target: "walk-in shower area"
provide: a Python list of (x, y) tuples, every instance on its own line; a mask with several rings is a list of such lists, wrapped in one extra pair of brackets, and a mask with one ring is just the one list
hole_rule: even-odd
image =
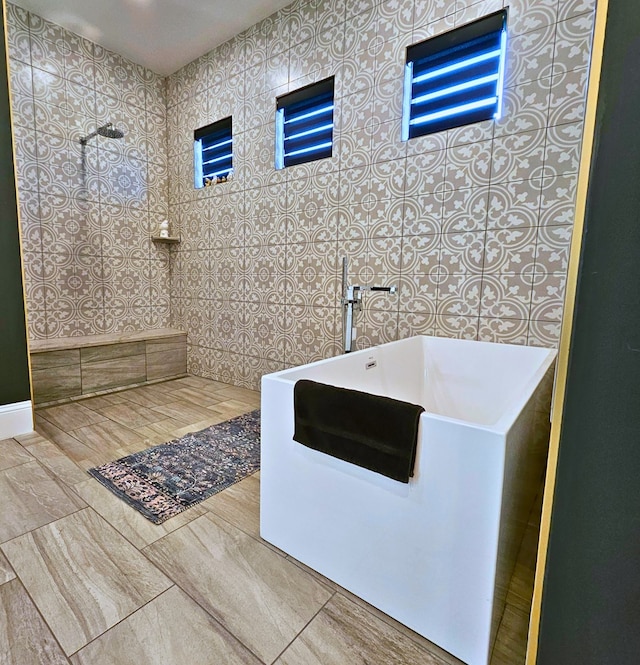
[(92, 335), (168, 327), (170, 311), (169, 253), (165, 247), (152, 245), (150, 238), (168, 214), (167, 189), (166, 116), (164, 79), (83, 38), (9, 3), (7, 14), (12, 103), (30, 338), (34, 340)]

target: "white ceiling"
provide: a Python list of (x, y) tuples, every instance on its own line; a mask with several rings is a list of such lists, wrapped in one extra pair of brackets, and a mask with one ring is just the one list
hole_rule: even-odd
[(163, 76), (171, 73), (285, 6), (293, 0), (11, 0), (16, 4), (137, 63)]

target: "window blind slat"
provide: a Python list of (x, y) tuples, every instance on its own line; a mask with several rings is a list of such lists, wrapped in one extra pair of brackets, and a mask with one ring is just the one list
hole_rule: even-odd
[(490, 16), (411, 47), (407, 48), (407, 76), (405, 80), (405, 102), (403, 106), (403, 140), (410, 138), (497, 117), (500, 111), (503, 80), (506, 37), (506, 10)]
[(331, 156), (333, 140), (333, 78), (309, 86), (279, 98), (277, 102), (279, 127), (277, 131), (276, 166), (280, 168)]
[(233, 169), (233, 151), (232, 118), (229, 117), (194, 131), (194, 139), (196, 143), (196, 148), (199, 152), (196, 167), (197, 186), (201, 187), (205, 185), (208, 180), (219, 177), (227, 177)]

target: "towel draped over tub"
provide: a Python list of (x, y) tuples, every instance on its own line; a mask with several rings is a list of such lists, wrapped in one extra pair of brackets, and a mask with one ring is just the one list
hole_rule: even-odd
[(294, 440), (308, 447), (381, 474), (406, 484), (412, 476), (416, 453), (418, 428), (420, 415), (425, 409), (421, 406), (390, 398), (333, 386), (304, 379), (297, 381), (294, 387)]

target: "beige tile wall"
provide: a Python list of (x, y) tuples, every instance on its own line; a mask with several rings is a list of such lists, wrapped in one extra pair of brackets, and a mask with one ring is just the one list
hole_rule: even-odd
[[(12, 100), (30, 337), (36, 339), (166, 327), (169, 321), (169, 251), (152, 245), (149, 235), (168, 214), (165, 81), (161, 77), (10, 3), (7, 15)], [(120, 141), (97, 137), (90, 140), (85, 151), (85, 173), (83, 178), (80, 138), (109, 121), (126, 133)]]
[[(571, 231), (595, 0), (513, 0), (509, 5), (509, 38), (504, 117), (499, 122), (486, 122), (401, 143), (400, 138), (403, 68), (405, 47), (503, 7), (503, 1), (389, 0), (385, 1), (299, 0), (168, 78), (169, 217), (184, 239), (172, 258), (172, 324), (189, 330), (191, 372), (256, 388), (262, 373), (336, 354), (341, 350), (341, 314), (339, 304), (340, 257), (349, 256), (352, 282), (399, 286), (399, 296), (365, 295), (365, 311), (357, 321), (357, 348), (421, 333), (548, 346), (557, 345)], [(330, 75), (337, 77), (333, 158), (274, 171), (274, 97)], [(192, 171), (192, 129), (233, 114), (235, 181), (200, 190), (194, 189)]]
[[(595, 0), (384, 0), (299, 0), (167, 78), (165, 101), (160, 77), (9, 5), (9, 30), (31, 333), (43, 337), (165, 325), (171, 308), (171, 324), (189, 332), (189, 368), (192, 373), (255, 388), (263, 373), (339, 353), (341, 347), (339, 293), (340, 257), (349, 256), (352, 282), (398, 285), (399, 295), (365, 295), (365, 311), (357, 320), (357, 347), (422, 333), (551, 346), (558, 343), (580, 147)], [(509, 39), (504, 118), (482, 123), (405, 142), (399, 141), (405, 47), (501, 8), (509, 5)], [(280, 171), (274, 170), (274, 97), (330, 75), (337, 77), (334, 157)], [(193, 184), (193, 129), (233, 114), (235, 180), (197, 191)], [(87, 202), (78, 194), (77, 137), (108, 120), (127, 129), (127, 143), (98, 139), (91, 142)], [(169, 254), (149, 245), (148, 234), (168, 212), (173, 234), (180, 234), (183, 242)], [(63, 128), (52, 121), (58, 107), (70, 112)], [(61, 65), (47, 55), (57, 45)]]

